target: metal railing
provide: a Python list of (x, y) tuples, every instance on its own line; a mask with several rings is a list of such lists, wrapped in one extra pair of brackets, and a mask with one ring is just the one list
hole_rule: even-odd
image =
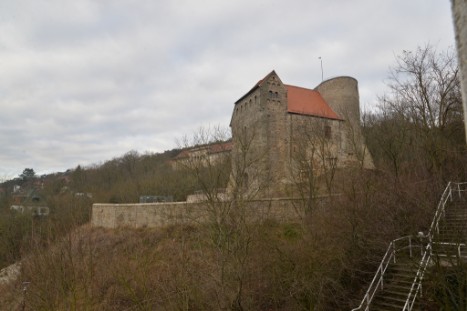
[[(420, 248), (420, 251), (422, 251), (420, 244), (414, 244), (413, 241), (414, 237), (410, 235), (393, 240), (389, 245), (385, 254), (369, 287), (360, 305), (356, 308), (352, 309), (352, 311), (363, 310), (368, 311), (372, 300), (375, 294), (379, 289), (383, 291), (384, 285), (384, 275), (388, 267), (391, 262), (396, 263), (398, 258), (397, 254), (407, 249), (409, 257), (412, 257), (414, 252), (414, 248)], [(401, 245), (401, 243), (405, 243)]]
[[(428, 241), (423, 253), (423, 246), (420, 244), (414, 245), (412, 242), (413, 236), (407, 236), (393, 240), (390, 244), (364, 297), (358, 307), (351, 310), (352, 311), (364, 310), (368, 311), (375, 293), (380, 289), (382, 290), (384, 285), (384, 275), (392, 259), (396, 264), (396, 254), (398, 250), (409, 249), (410, 257), (412, 257), (413, 247), (419, 247), (423, 254), (421, 261), (403, 309), (408, 311), (412, 310), (413, 305), (422, 288), (422, 282), (426, 268), (431, 260), (432, 252), (433, 237), (435, 233), (439, 233), (439, 223), (445, 214), (445, 206), (449, 199), (453, 200), (453, 192), (457, 192), (459, 198), (462, 197), (462, 192), (467, 192), (467, 182), (459, 183), (449, 182), (444, 191), (439, 202), (429, 231), (426, 237)], [(403, 240), (408, 240), (408, 245), (401, 248), (396, 248), (396, 243)], [(460, 256), (460, 245), (458, 252)]]
[(431, 251), (432, 245), (428, 244), (425, 249), (425, 251), (420, 262), (418, 269), (410, 290), (406, 301), (402, 310), (412, 310), (414, 304), (419, 293), (421, 294), (422, 290), (422, 283), (426, 269), (431, 259), (432, 252)]
[[(456, 255), (458, 259), (462, 257), (462, 252), (463, 248), (465, 251), (466, 247), (466, 244), (464, 243), (450, 242), (432, 242), (432, 245), (438, 245), (442, 247), (445, 252), (449, 246), (452, 250), (455, 250), (455, 257)], [(436, 254), (437, 257), (450, 257), (454, 256), (452, 254), (450, 255), (447, 253), (448, 252), (444, 253), (437, 251)], [(437, 247), (436, 250), (438, 249)]]
[[(453, 192), (456, 192), (460, 199), (462, 196), (462, 192), (467, 192), (467, 182), (457, 183), (449, 182), (442, 195), (429, 230), (427, 237), (429, 242), (425, 249), (425, 252), (420, 262), (418, 270), (413, 282), (405, 304), (402, 311), (411, 311), (418, 295), (422, 290), (422, 283), (425, 271), (431, 259), (433, 251), (433, 244), (448, 245), (452, 245), (455, 243), (443, 242), (433, 242), (434, 234), (439, 234), (439, 225), (440, 221), (445, 215), (445, 207), (449, 199), (453, 201)], [(463, 244), (457, 244), (459, 258), (461, 255), (461, 247), (466, 246)]]
[[(439, 233), (439, 222), (442, 217), (444, 217), (445, 213), (445, 206), (449, 198), (452, 202), (452, 195), (453, 191), (452, 188), (453, 183), (449, 182), (443, 193), (439, 202), (433, 219), (427, 236), (429, 240), (430, 244), (432, 241), (432, 239), (435, 233)], [(460, 196), (460, 191), (459, 194)]]

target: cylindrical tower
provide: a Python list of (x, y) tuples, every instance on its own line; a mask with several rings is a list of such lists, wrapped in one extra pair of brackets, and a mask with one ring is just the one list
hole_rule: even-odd
[(329, 106), (345, 121), (342, 127), (340, 148), (343, 162), (352, 163), (350, 162), (359, 163), (366, 168), (374, 168), (372, 159), (366, 148), (360, 123), (360, 110), (358, 86), (358, 81), (351, 77), (345, 76), (341, 76), (324, 81), (315, 88), (321, 95)]
[(358, 83), (356, 79), (346, 76), (334, 78), (324, 81), (314, 89), (319, 92), (326, 102), (339, 116), (348, 121), (355, 126), (360, 124), (360, 109), (359, 100)]

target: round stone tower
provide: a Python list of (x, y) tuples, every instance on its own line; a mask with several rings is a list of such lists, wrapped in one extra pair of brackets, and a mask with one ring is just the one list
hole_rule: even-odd
[(323, 82), (314, 89), (319, 92), (326, 102), (339, 116), (348, 121), (354, 126), (360, 125), (360, 109), (359, 102), (358, 83), (356, 79), (347, 76), (343, 76), (330, 79)]
[(358, 81), (352, 77), (346, 76), (341, 76), (324, 81), (314, 89), (319, 92), (326, 102), (339, 116), (345, 120), (342, 130), (341, 137), (341, 153), (343, 158), (347, 160), (343, 162), (354, 163), (359, 163), (366, 168), (375, 168), (372, 159), (366, 148), (360, 123), (360, 110), (358, 86)]

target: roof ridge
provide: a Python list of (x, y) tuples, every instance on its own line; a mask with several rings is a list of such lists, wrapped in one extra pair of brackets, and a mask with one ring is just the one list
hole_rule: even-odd
[(284, 86), (289, 87), (293, 87), (302, 89), (311, 91), (320, 92), (312, 88), (303, 87), (294, 85), (286, 84), (284, 84)]

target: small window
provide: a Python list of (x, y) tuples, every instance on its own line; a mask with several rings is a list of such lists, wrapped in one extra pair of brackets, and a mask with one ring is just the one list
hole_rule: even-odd
[(332, 135), (331, 128), (331, 126), (327, 125), (325, 125), (324, 128), (324, 135), (326, 139), (330, 139)]

